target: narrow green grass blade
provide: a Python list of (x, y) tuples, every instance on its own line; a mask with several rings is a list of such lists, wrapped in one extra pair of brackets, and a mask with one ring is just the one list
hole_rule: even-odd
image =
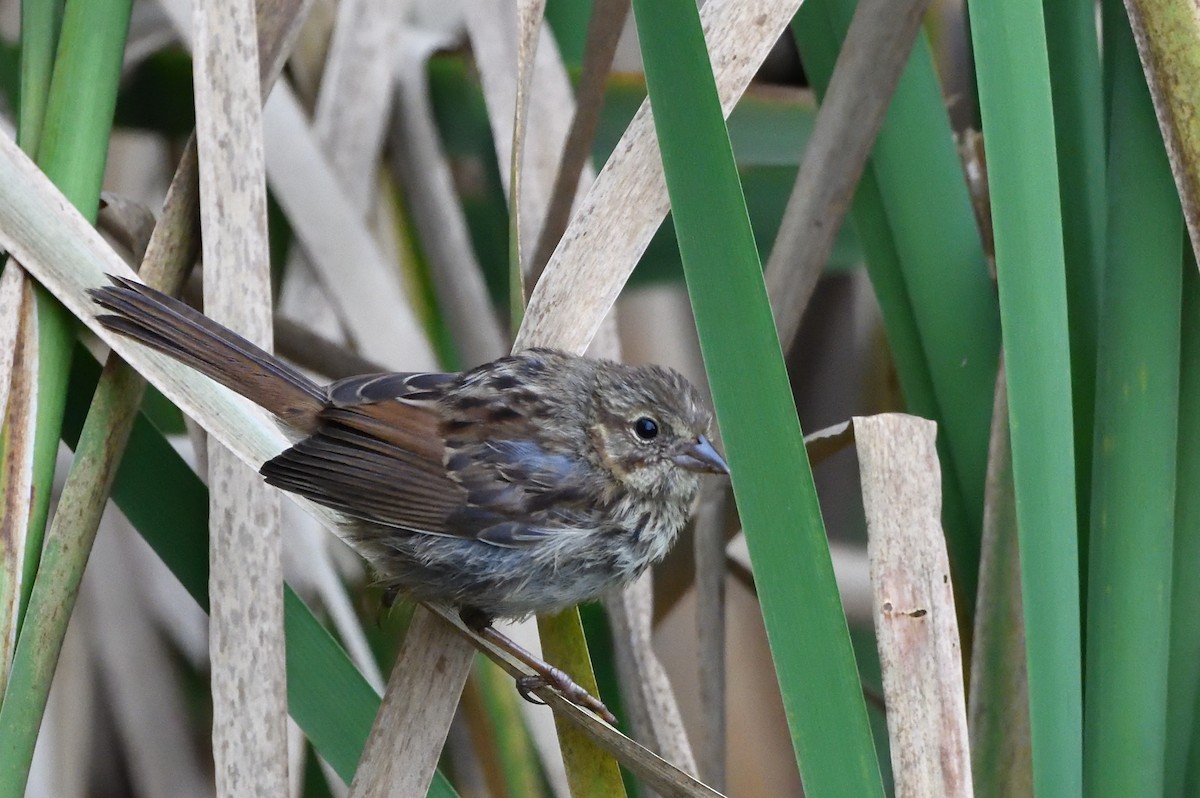
[[(947, 535), (961, 617), (969, 618), (975, 597), (992, 398), (1000, 341), (998, 308), (927, 40), (920, 35), (903, 72), (854, 201), (852, 216), (867, 255), (868, 269), (878, 296), (909, 410), (940, 422), (939, 451), (945, 476)], [(856, 5), (848, 0), (811, 0), (803, 5), (792, 27), (808, 74), (819, 94), (824, 91)]]
[[(72, 1), (64, 9), (58, 52), (44, 115), (41, 140), (36, 145), (38, 164), (65, 195), (89, 219), (94, 221), (105, 164), (132, 0), (107, 0), (103, 2)], [(29, 521), (21, 607), (24, 612), (36, 572), (48, 510), (74, 335), (74, 319), (40, 286), (37, 290), (39, 336), (38, 417), (34, 448), (34, 494)]]
[(38, 164), (73, 203), (90, 219), (94, 219), (104, 170), (132, 0), (106, 0), (102, 2), (71, 0), (66, 6), (42, 135), (38, 148)]
[(713, 79), (696, 6), (692, 0), (635, 0), (633, 5), (673, 215), (705, 361), (733, 473), (733, 484), (755, 571), (756, 583), (806, 794), (812, 796), (882, 796), (882, 783), (845, 619), (834, 579), (821, 517), (764, 286), (761, 269)]
[(20, 59), (19, 98), (17, 142), (28, 155), (36, 156), (37, 143), (40, 141), (55, 54), (63, 15), (63, 0), (24, 0), (21, 5)]
[[(1096, 4), (1090, 0), (1060, 0), (1044, 3), (1046, 34), (1057, 145), (1067, 293), (1070, 312), (1070, 340), (1074, 427), (1076, 451), (1077, 507), (1085, 545), (1090, 507), (1092, 453), (1099, 309), (1105, 252), (1105, 115), (1096, 20)], [(1086, 544), (1081, 551), (1081, 562), (1086, 563)]]
[[(37, 2), (26, 0), (21, 7), (21, 42), (18, 48), (18, 85), (20, 96), (14, 99), (18, 108), (18, 143), (28, 155), (35, 156), (43, 120), (62, 15), (61, 2)], [(18, 511), (12, 506), (0, 506), (0, 592), (0, 664), (0, 705), (7, 684), (13, 651), (30, 593), (29, 573), (38, 560), (37, 553), (29, 551), (28, 518), (9, 517)], [(22, 454), (16, 453), (14, 445), (16, 431), (7, 426), (13, 409), (6, 407), (0, 409), (0, 485), (7, 493), (7, 482), (20, 474), (23, 482), (28, 467)], [(6, 256), (0, 263), (0, 268), (8, 267)], [(31, 502), (30, 513), (36, 511)], [(27, 412), (22, 406), (21, 416)]]
[(1200, 492), (1191, 488), (1200, 483), (1200, 367), (1200, 275), (1189, 249), (1183, 263), (1178, 443), (1176, 447), (1177, 465), (1177, 485), (1175, 511), (1175, 535), (1172, 564), (1170, 649), (1163, 795), (1167, 798), (1180, 798), (1196, 794), (1196, 785), (1190, 791), (1185, 789), (1189, 755), (1200, 754), (1195, 738), (1200, 731), (1196, 709), (1200, 694), (1200, 615), (1193, 610), (1200, 604), (1200, 534)]
[(1082, 708), (1079, 575), (1072, 402), (1066, 286), (1052, 108), (1042, 8), (1040, 0), (977, 0), (971, 4), (971, 23), (991, 194), (1009, 402), (1027, 643), (1035, 794), (1065, 798), (1082, 793)]
[[(556, 714), (554, 720), (572, 798), (625, 798), (625, 791), (618, 764), (615, 759), (579, 728), (566, 719)], [(544, 658), (571, 674), (591, 695), (598, 695), (598, 689), (578, 609), (570, 608), (558, 613), (538, 616), (537, 621)]]
[(1102, 309), (1096, 397), (1096, 434), (1087, 616), (1087, 685), (1085, 723), (1085, 785), (1089, 796), (1162, 795), (1166, 723), (1172, 556), (1174, 529), (1183, 229), (1181, 209), (1132, 35), (1126, 24), (1123, 35), (1114, 36), (1112, 113), (1109, 165), (1108, 255)]

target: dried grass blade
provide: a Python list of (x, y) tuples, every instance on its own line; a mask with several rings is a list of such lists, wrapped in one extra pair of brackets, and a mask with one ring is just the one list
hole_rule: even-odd
[[(727, 573), (726, 558), (726, 532), (732, 504), (731, 490), (728, 485), (710, 480), (703, 488), (694, 524), (696, 591), (696, 633), (698, 657), (699, 698), (705, 725), (701, 743), (700, 770), (696, 771), (705, 782), (722, 791), (727, 787), (727, 718), (726, 621), (727, 613), (725, 586)], [(681, 726), (677, 732), (687, 742)]]
[[(294, 230), (340, 310), (342, 320), (364, 355), (389, 366), (402, 366), (408, 370), (435, 370), (438, 364), (400, 284), (396, 270), (390, 266), (349, 199), (321, 149), (297, 97), (286, 84), (273, 90), (263, 112), (263, 129), (267, 174), (273, 191), (292, 224)], [(183, 0), (163, 0), (183, 38), (190, 40), (190, 24), (180, 5)], [(294, 40), (295, 32), (288, 31), (288, 41)]]
[(0, 277), (0, 318), (5, 321), (0, 348), (6, 359), (0, 378), (4, 399), (0, 404), (0, 416), (6, 436), (3, 445), (7, 453), (3, 460), (4, 473), (0, 473), (3, 502), (0, 506), (0, 698), (5, 694), (20, 626), (20, 605), (23, 589), (28, 521), (32, 506), (33, 460), (38, 384), (38, 347), (37, 306), (32, 286), (16, 263), (9, 263)]
[(972, 796), (972, 788), (960, 646), (947, 553), (941, 526), (941, 473), (936, 451), (936, 423), (899, 413), (854, 419), (868, 534), (868, 547), (875, 598), (876, 626), (888, 712), (887, 716), (897, 796)]
[[(117, 464), (140, 404), (142, 379), (115, 355), (111, 355), (98, 385), (77, 448), (79, 468), (72, 467), (61, 495), (59, 509), (47, 534), (38, 579), (31, 594), (28, 617), (35, 620), (20, 641), (13, 668), (13, 679), (21, 682), (0, 712), (0, 727), (10, 731), (4, 769), (28, 769), (35, 738), (66, 633), (66, 625), (78, 593), (80, 581)], [(160, 221), (154, 228), (140, 276), (163, 291), (176, 292), (198, 250), (198, 201), (196, 148), (194, 136), (187, 144), (168, 192)], [(304, 3), (292, 0), (264, 3), (264, 12), (274, 14), (260, 20), (259, 31), (264, 58), (263, 74), (276, 74), (283, 51), (281, 43), (288, 40), (297, 23), (297, 14), (288, 12)], [(147, 248), (139, 234), (131, 235), (131, 250), (139, 253)]]
[[(529, 242), (535, 242), (546, 215), (554, 178), (575, 106), (570, 82), (553, 39), (547, 30), (522, 28), (528, 21), (519, 18), (516, 10), (501, 4), (473, 4), (468, 7), (467, 25), (482, 85), (498, 161), (521, 167), (520, 180), (514, 183), (515, 172), (501, 175), (502, 183), (510, 195), (510, 216), (518, 215), (523, 269), (528, 269), (531, 253)], [(525, 40), (531, 36), (542, 39), (536, 47)], [(519, 194), (519, 207), (515, 211), (511, 197)], [(521, 149), (527, 149), (531, 161), (525, 163)], [(522, 58), (531, 58), (527, 66), (522, 64)], [(518, 134), (528, 142), (517, 141)]]
[(766, 266), (766, 279), (780, 339), (786, 349), (794, 338), (804, 312), (829, 255), (906, 62), (930, 0), (870, 0), (857, 6), (804, 154), (776, 241)]
[[(410, 625), (405, 645), (393, 668), (379, 713), (373, 726), (351, 786), (350, 798), (378, 798), (384, 796), (424, 796), (429, 787), (449, 726), (441, 706), (426, 697), (447, 694), (458, 695), (468, 675), (474, 654), (471, 644), (427, 609), (418, 606)], [(407, 639), (415, 637), (422, 645), (409, 645)]]
[(370, 204), (391, 101), (395, 53), (409, 0), (347, 0), (338, 5), (337, 16), (313, 117), (313, 132), (353, 208), (364, 216)]
[(264, 110), (264, 129), (268, 175), (273, 189), (325, 285), (340, 308), (343, 321), (364, 355), (389, 366), (415, 371), (436, 370), (438, 364), (427, 339), (402, 288), (397, 269), (389, 264), (345, 193), (316, 140), (295, 95), (284, 86), (276, 87)]
[[(533, 292), (515, 347), (551, 346), (581, 353), (597, 330), (670, 207), (648, 103), (643, 103), (609, 160), (577, 208), (575, 223), (569, 226)], [(711, 0), (700, 10), (723, 112), (726, 117), (799, 7), (799, 0)]]
[[(697, 776), (697, 765), (669, 677), (653, 650), (652, 641), (653, 588), (649, 571), (624, 589), (607, 597), (605, 604), (614, 639), (614, 646), (624, 705), (629, 713), (629, 722), (637, 739), (686, 772)], [(710, 725), (714, 719), (706, 712), (705, 719)]]
[[(338, 6), (312, 122), (312, 134), (336, 177), (345, 199), (357, 217), (366, 223), (376, 197), (377, 174), (385, 127), (390, 112), (392, 64), (406, 5), (403, 0), (352, 0)], [(320, 320), (313, 322), (312, 301), (323, 302), (323, 296), (305, 296), (296, 282), (309, 283), (312, 269), (303, 247), (292, 248), (285, 270), (286, 281), (279, 304), (298, 313), (317, 329), (321, 329)], [(390, 331), (384, 325), (373, 331), (382, 340), (369, 344), (376, 352), (389, 346)], [(391, 252), (385, 252), (381, 242), (381, 253), (387, 260), (396, 261)], [(340, 338), (331, 326), (325, 330)]]
[(105, 273), (136, 279), (132, 271), (9, 138), (0, 136), (0, 245), (20, 259), (27, 271), (123, 358), (158, 387), (188, 415), (198, 419), (213, 434), (255, 468), (287, 445), (283, 436), (261, 411), (190, 369), (105, 330), (95, 320), (97, 308), (85, 291), (107, 284)]
[[(513, 317), (518, 319), (526, 300), (525, 286), (526, 256), (525, 251), (537, 237), (526, 234), (522, 228), (524, 163), (531, 92), (535, 73), (536, 56), (547, 0), (518, 0), (517, 5), (516, 91), (510, 166), (510, 213), (511, 271), (513, 277), (510, 301), (514, 309), (520, 309)], [(540, 215), (531, 221), (540, 225), (542, 219)]]
[[(287, 789), (286, 695), (279, 495), (216, 441), (209, 443), (210, 525), (210, 646), (213, 707), (213, 742), (217, 795), (282, 795)], [(271, 296), (258, 54), (253, 1), (247, 0), (196, 3), (194, 61), (203, 258), (206, 265), (205, 305), (208, 315), (263, 346), (271, 348)]]
[(13, 368), (20, 336), (21, 311), (24, 300), (24, 291), (22, 285), (22, 270), (18, 268), (4, 268), (0, 273), (0, 409), (6, 408), (9, 400), (11, 385), (15, 377)]
[(1200, 255), (1200, 43), (1200, 8), (1191, 0), (1125, 0), (1124, 5), (1128, 14), (1178, 191), (1194, 252)]
[(592, 146), (599, 123), (608, 78), (619, 40), (629, 14), (631, 0), (598, 0), (593, 7), (588, 29), (580, 76), (575, 90), (575, 110), (555, 177), (542, 227), (531, 262), (531, 282), (536, 282), (563, 234), (569, 221), (578, 193), (581, 174), (590, 170)]
[[(691, 798), (718, 798), (721, 794), (655, 754), (587, 711), (568, 701), (551, 688), (542, 688), (531, 691), (549, 705), (556, 715), (569, 721), (651, 788), (663, 796), (687, 796)], [(476, 636), (466, 629), (457, 615), (447, 610), (431, 606), (427, 607), (461, 635), (470, 639), (477, 648), (485, 653), (504, 670), (514, 677), (529, 675), (528, 669), (488, 642)]]
[[(29, 273), (54, 293), (61, 302), (131, 365), (191, 417), (200, 421), (208, 432), (238, 454), (244, 462), (256, 468), (285, 447), (286, 441), (275, 425), (249, 403), (188, 368), (108, 332), (95, 321), (96, 307), (85, 290), (105, 284), (104, 272), (133, 279), (135, 275), (8, 137), (0, 137), (0, 245), (24, 262)], [(457, 701), (457, 692), (423, 695), (421, 699), (449, 715)], [(338, 532), (338, 520), (329, 510), (307, 502), (297, 501), (308, 512), (321, 520), (331, 531)]]
[(408, 29), (401, 43), (396, 69), (396, 94), (392, 130), (391, 163), (406, 193), (418, 233), (430, 262), (434, 288), (464, 365), (472, 366), (498, 358), (507, 352), (506, 338), (495, 312), (471, 240), (465, 215), (455, 191), (453, 176), (436, 127), (426, 79), (428, 59), (450, 43), (444, 39)]
[(975, 629), (971, 656), (969, 724), (974, 782), (980, 798), (1017, 798), (1033, 794), (1029, 704), (1020, 569), (1006, 384), (1003, 365), (998, 376), (989, 455)]

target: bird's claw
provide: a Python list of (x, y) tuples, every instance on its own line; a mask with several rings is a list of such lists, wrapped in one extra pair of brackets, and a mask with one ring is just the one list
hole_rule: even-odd
[(617, 719), (602, 702), (577, 683), (564, 671), (553, 666), (526, 650), (491, 626), (491, 618), (485, 613), (472, 607), (462, 607), (459, 612), (461, 621), (471, 630), (531, 668), (536, 673), (519, 676), (515, 679), (518, 692), (527, 701), (534, 704), (545, 705), (545, 701), (533, 695), (533, 691), (550, 686), (569, 702), (594, 713), (611, 725), (616, 726)]
[(545, 706), (546, 702), (535, 696), (532, 692), (548, 685), (546, 681), (543, 677), (536, 675), (523, 675), (515, 678), (516, 686), (519, 693), (523, 699), (532, 704)]
[(616, 726), (617, 719), (602, 701), (598, 699), (560, 670), (550, 667), (548, 676), (537, 674), (516, 677), (516, 686), (519, 693), (525, 700), (543, 706), (547, 703), (534, 695), (533, 691), (546, 687), (552, 687), (566, 700), (597, 715), (611, 725)]

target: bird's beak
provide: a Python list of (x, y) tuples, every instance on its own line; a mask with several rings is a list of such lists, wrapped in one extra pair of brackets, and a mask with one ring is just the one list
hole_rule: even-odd
[(729, 474), (729, 468), (724, 459), (707, 438), (701, 434), (697, 440), (672, 458), (673, 462), (683, 468), (700, 473)]

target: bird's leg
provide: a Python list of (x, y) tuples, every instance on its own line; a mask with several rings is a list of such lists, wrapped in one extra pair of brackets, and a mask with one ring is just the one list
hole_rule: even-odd
[(516, 678), (516, 686), (523, 698), (532, 703), (544, 703), (533, 698), (531, 691), (544, 686), (552, 687), (570, 702), (593, 712), (612, 725), (616, 725), (617, 719), (602, 702), (577, 683), (564, 671), (551, 665), (519, 645), (493, 627), (491, 618), (485, 613), (473, 608), (463, 608), (460, 612), (460, 617), (465, 625), (478, 635), (509, 654), (533, 670), (536, 675)]

